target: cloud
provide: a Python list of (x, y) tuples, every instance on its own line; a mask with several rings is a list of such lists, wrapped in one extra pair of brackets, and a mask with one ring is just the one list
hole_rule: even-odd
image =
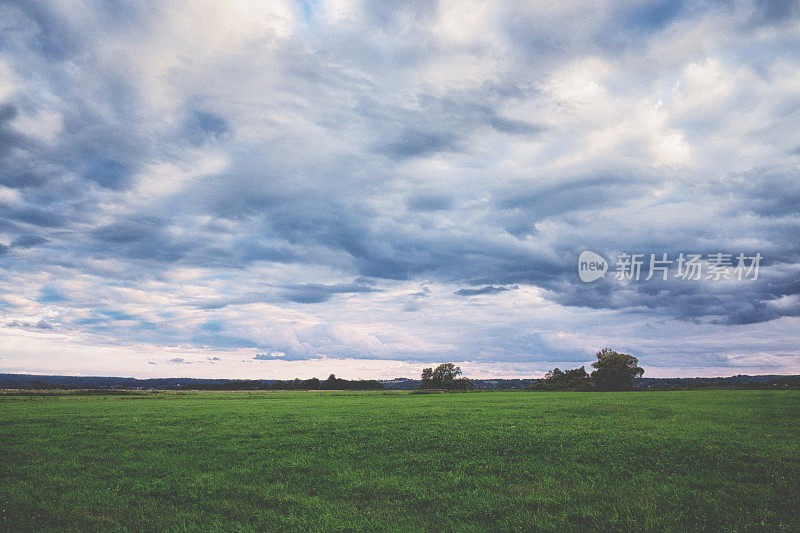
[(252, 358), (255, 360), (271, 360), (277, 358), (282, 358), (287, 355), (283, 352), (273, 352), (269, 353), (265, 353), (257, 354)]
[(369, 284), (353, 282), (353, 283), (321, 284), (298, 284), (285, 286), (283, 290), (284, 298), (295, 303), (319, 303), (327, 301), (335, 295), (340, 294), (349, 294), (368, 293), (380, 291)]
[(472, 289), (460, 289), (452, 293), (458, 296), (472, 296), (490, 294), (495, 294), (503, 292), (511, 289), (513, 287), (501, 287), (488, 285), (483, 287)]
[(29, 248), (41, 245), (49, 241), (45, 238), (34, 235), (26, 235), (28, 234), (17, 237), (11, 244), (10, 247), (25, 248)]
[(444, 195), (429, 195), (421, 194), (408, 199), (407, 204), (408, 208), (412, 211), (420, 212), (448, 210), (452, 208), (453, 200), (451, 197)]
[[(390, 9), (378, 2), (308, 4), (243, 2), (198, 10), (194, 3), (118, 5), (10, 2), (0, 8), (0, 247), (2, 303), (7, 346), (39, 345), (38, 368), (57, 371), (62, 363), (48, 355), (51, 334), (32, 326), (44, 319), (68, 339), (81, 339), (84, 357), (128, 372), (169, 356), (176, 347), (239, 354), (213, 361), (222, 367), (258, 354), (284, 353), (282, 360), (310, 364), (319, 358), (417, 362), (467, 358), (491, 372), (502, 362), (533, 366), (554, 361), (582, 361), (600, 346), (616, 342), (667, 368), (723, 368), (769, 347), (760, 364), (788, 369), (798, 332), (800, 197), (797, 168), (797, 2), (690, 3), (666, 2), (539, 4), (441, 1), (400, 3)], [(611, 259), (621, 253), (761, 253), (764, 258), (760, 279), (733, 283), (671, 279), (636, 283), (606, 278), (584, 285), (576, 274), (577, 256), (588, 249)], [(106, 347), (139, 347), (130, 364), (99, 356)], [(719, 343), (741, 331), (733, 349)], [(689, 331), (695, 345), (683, 345)]]

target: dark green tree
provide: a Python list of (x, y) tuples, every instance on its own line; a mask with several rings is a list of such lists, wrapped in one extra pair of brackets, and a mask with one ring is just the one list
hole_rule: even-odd
[(450, 381), (454, 380), (456, 377), (462, 374), (461, 368), (456, 366), (452, 363), (445, 363), (437, 366), (437, 367), (433, 372), (433, 377), (434, 381), (442, 381), (440, 382)]
[(550, 382), (560, 382), (563, 378), (564, 373), (557, 367), (552, 370), (546, 373), (544, 379)]
[(596, 353), (597, 360), (591, 364), (596, 370), (591, 373), (591, 379), (595, 387), (599, 390), (611, 391), (618, 390), (628, 390), (633, 388), (633, 379), (640, 377), (644, 374), (644, 370), (638, 366), (638, 359), (632, 355), (619, 353), (608, 348), (605, 348)]
[(462, 373), (461, 369), (452, 363), (444, 363), (437, 366), (436, 369), (429, 368), (423, 369), (421, 388), (428, 389), (470, 389), (474, 387), (474, 383), (466, 377), (458, 378)]

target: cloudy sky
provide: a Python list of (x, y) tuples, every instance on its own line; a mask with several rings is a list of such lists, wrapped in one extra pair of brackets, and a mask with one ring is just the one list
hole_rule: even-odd
[[(648, 376), (729, 375), (740, 373), (800, 373), (800, 5), (792, 1), (497, 2), (460, 0), (390, 2), (349, 0), (196, 2), (57, 0), (4, 1), (0, 12), (0, 372), (143, 376), (296, 377), (417, 377), (423, 365), (457, 361), (470, 377), (539, 376), (549, 368), (585, 365), (604, 345), (639, 356)], [(713, 279), (710, 258), (715, 253), (761, 257), (759, 271)], [(578, 277), (578, 256), (588, 249), (609, 260), (607, 275), (587, 284)], [(620, 254), (644, 254), (642, 279), (618, 279)], [(679, 254), (700, 255), (701, 279), (680, 277)], [(669, 270), (646, 281), (650, 253), (673, 260)]]

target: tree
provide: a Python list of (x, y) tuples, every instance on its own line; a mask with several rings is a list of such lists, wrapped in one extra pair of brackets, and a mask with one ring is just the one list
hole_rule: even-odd
[(445, 363), (439, 365), (433, 372), (433, 377), (434, 381), (450, 381), (454, 380), (457, 376), (462, 374), (461, 368), (456, 366), (452, 363)]
[(633, 379), (640, 377), (644, 374), (644, 370), (638, 366), (638, 359), (628, 354), (622, 354), (605, 347), (596, 354), (597, 360), (591, 364), (596, 370), (591, 373), (591, 379), (598, 390), (603, 390), (607, 391), (616, 390), (627, 390), (633, 388)]
[(436, 369), (429, 368), (425, 368), (422, 373), (422, 379), (421, 388), (428, 389), (470, 389), (474, 387), (474, 383), (469, 378), (456, 378), (463, 373), (460, 368), (451, 363), (444, 363), (437, 366)]
[(584, 365), (579, 368), (563, 371), (563, 380), (568, 383), (577, 382), (581, 382), (589, 379), (589, 375), (586, 371)]
[(552, 370), (547, 372), (544, 377), (545, 380), (550, 381), (559, 381), (563, 375), (563, 372), (557, 367)]

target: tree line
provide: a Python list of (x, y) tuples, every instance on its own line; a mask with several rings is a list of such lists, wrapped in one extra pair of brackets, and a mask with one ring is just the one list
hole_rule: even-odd
[(326, 380), (321, 380), (315, 377), (303, 380), (296, 378), (292, 380), (278, 380), (274, 381), (258, 380), (234, 380), (222, 383), (213, 383), (196, 385), (191, 388), (206, 390), (383, 390), (384, 386), (378, 380), (350, 380), (338, 378), (332, 373)]

